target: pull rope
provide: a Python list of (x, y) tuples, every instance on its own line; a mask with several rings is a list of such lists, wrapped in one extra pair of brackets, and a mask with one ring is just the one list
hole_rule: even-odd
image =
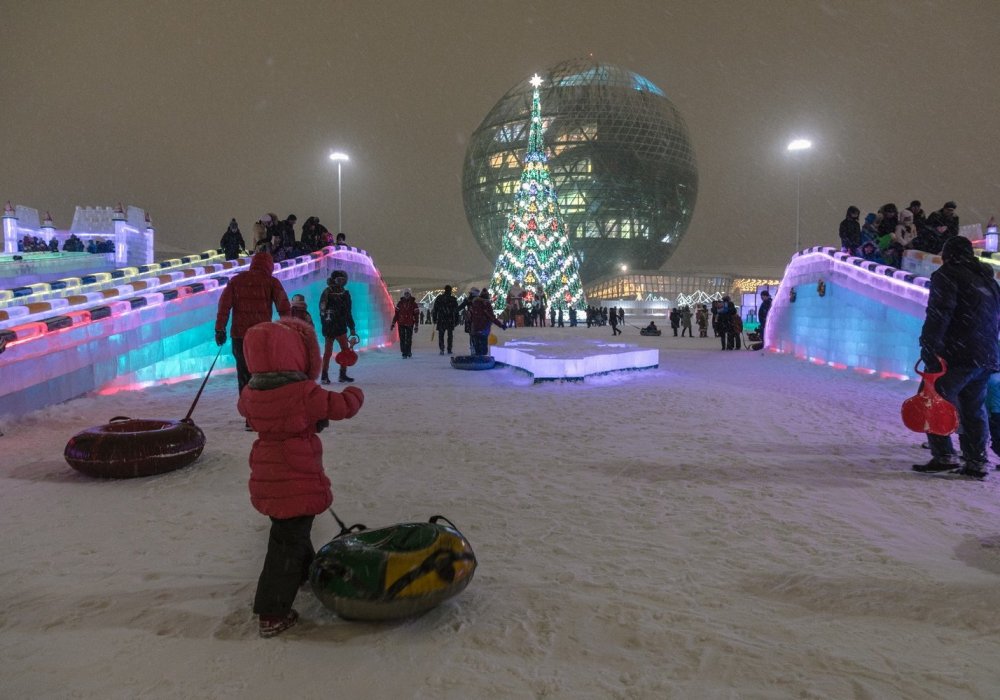
[(190, 422), (191, 416), (201, 396), (214, 367), (222, 352), (222, 347), (221, 345), (199, 389), (189, 410), (186, 415), (182, 420), (182, 422)]

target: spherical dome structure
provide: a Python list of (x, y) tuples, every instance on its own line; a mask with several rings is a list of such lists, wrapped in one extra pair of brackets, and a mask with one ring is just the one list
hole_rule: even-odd
[[(540, 92), (545, 146), (562, 217), (567, 226), (571, 244), (581, 260), (581, 276), (586, 282), (627, 267), (654, 270), (662, 266), (677, 247), (690, 222), (697, 197), (698, 176), (694, 155), (684, 120), (660, 88), (642, 76), (618, 66), (584, 59), (560, 63), (540, 75), (544, 79)], [(533, 86), (526, 78), (502, 97), (471, 136), (463, 170), (463, 197), (467, 218), (482, 249), (492, 261), (499, 255), (527, 147)]]

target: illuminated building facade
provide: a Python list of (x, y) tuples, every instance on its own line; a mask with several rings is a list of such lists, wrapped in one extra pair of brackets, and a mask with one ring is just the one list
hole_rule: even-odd
[[(626, 264), (629, 268), (658, 269), (675, 250), (690, 223), (697, 196), (697, 169), (687, 129), (682, 117), (660, 88), (640, 75), (614, 65), (584, 59), (560, 63), (542, 74), (543, 127), (550, 171), (572, 247), (580, 258), (582, 279), (591, 281)], [(528, 141), (533, 87), (527, 79), (505, 93), (470, 138), (463, 171), (463, 197), (468, 221), (483, 251), (491, 260), (499, 257), (513, 195), (518, 186)]]

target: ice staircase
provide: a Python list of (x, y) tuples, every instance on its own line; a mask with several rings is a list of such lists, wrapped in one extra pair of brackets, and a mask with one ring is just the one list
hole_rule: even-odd
[[(216, 309), (223, 287), (233, 275), (248, 268), (250, 257), (227, 262), (216, 258), (214, 251), (186, 258), (89, 276), (35, 285), (27, 289), (0, 291), (0, 336), (6, 347), (0, 355), (0, 416), (17, 415), (94, 391), (112, 391), (125, 387), (179, 380), (204, 374), (218, 352), (213, 338)], [(396, 336), (389, 328), (394, 305), (380, 274), (366, 251), (346, 246), (332, 247), (275, 264), (274, 276), (282, 281), (288, 295), (303, 293), (318, 324), (318, 300), (331, 270), (344, 269), (348, 274), (361, 350), (392, 344)], [(217, 372), (235, 366), (227, 347), (218, 361)]]

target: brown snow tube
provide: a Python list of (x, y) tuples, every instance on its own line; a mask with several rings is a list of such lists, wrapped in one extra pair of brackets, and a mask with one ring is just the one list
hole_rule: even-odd
[(65, 447), (64, 456), (70, 466), (87, 475), (102, 478), (130, 478), (155, 475), (172, 471), (191, 464), (200, 456), (205, 444), (205, 434), (190, 419), (182, 420), (133, 419), (121, 416), (112, 418), (109, 423), (82, 431), (71, 438)]

